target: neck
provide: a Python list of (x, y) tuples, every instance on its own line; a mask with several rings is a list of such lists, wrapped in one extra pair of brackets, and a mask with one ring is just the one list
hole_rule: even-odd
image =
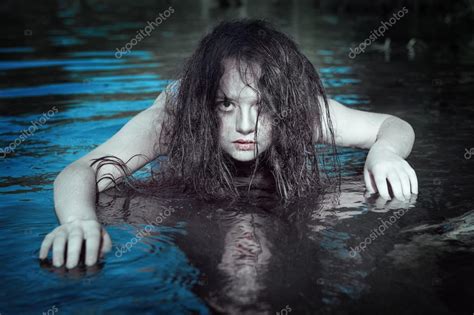
[(231, 167), (234, 176), (236, 181), (236, 185), (244, 188), (248, 187), (251, 178), (255, 169), (255, 171), (255, 175), (252, 181), (252, 186), (265, 189), (265, 188), (274, 189), (274, 180), (272, 174), (265, 158), (265, 157), (260, 158), (259, 161), (257, 171), (255, 168), (256, 163), (256, 159), (249, 161), (239, 161), (234, 159), (227, 155), (228, 161)]
[(234, 160), (233, 163), (235, 167), (236, 171), (236, 176), (242, 177), (240, 176), (250, 176), (253, 172), (255, 168), (256, 162), (255, 160), (249, 161), (238, 161)]
[(260, 173), (260, 172), (268, 167), (266, 160), (264, 156), (260, 156), (257, 171), (255, 168), (256, 164), (256, 159), (249, 161), (238, 161), (226, 154), (225, 155), (228, 164), (233, 171), (233, 175), (237, 177), (250, 177), (253, 173), (255, 169), (256, 173)]

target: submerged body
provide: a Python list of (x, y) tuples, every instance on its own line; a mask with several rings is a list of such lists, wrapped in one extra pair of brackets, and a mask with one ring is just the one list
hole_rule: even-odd
[[(97, 262), (99, 254), (109, 251), (111, 247), (111, 238), (98, 221), (96, 214), (96, 194), (116, 185), (126, 174), (118, 167), (90, 162), (109, 155), (125, 162), (130, 174), (162, 155), (192, 158), (195, 143), (183, 145), (184, 136), (198, 137), (202, 133), (217, 134), (214, 138), (192, 138), (185, 141), (201, 141), (207, 152), (201, 153), (208, 156), (217, 154), (238, 164), (242, 167), (255, 165), (254, 161), (267, 160), (271, 162), (273, 174), (278, 174), (274, 180), (284, 188), (278, 190), (281, 195), (288, 193), (292, 187), (285, 175), (286, 162), (283, 155), (275, 157), (280, 151), (297, 152), (303, 156), (302, 163), (307, 163), (306, 149), (314, 153), (312, 146), (304, 147), (304, 151), (291, 150), (291, 136), (298, 137), (297, 131), (292, 135), (288, 128), (299, 128), (309, 135), (306, 144), (326, 143), (369, 149), (364, 169), (364, 180), (369, 193), (379, 193), (381, 200), (390, 200), (389, 184), (395, 198), (405, 200), (418, 193), (418, 185), (415, 172), (405, 160), (411, 150), (414, 140), (414, 131), (408, 123), (394, 116), (351, 109), (333, 100), (326, 101), (324, 92), (320, 90), (317, 98), (308, 101), (308, 106), (286, 108), (280, 104), (274, 105), (262, 89), (262, 81), (272, 80), (265, 76), (266, 65), (256, 63), (251, 60), (244, 62), (236, 57), (217, 60), (223, 72), (213, 84), (204, 83), (195, 91), (208, 90), (212, 93), (202, 96), (210, 105), (200, 104), (209, 111), (194, 120), (183, 103), (176, 104), (170, 100), (181, 100), (192, 97), (189, 82), (195, 79), (186, 74), (177, 86), (173, 85), (159, 96), (151, 107), (135, 116), (123, 128), (107, 141), (63, 170), (55, 180), (54, 188), (55, 208), (61, 225), (47, 235), (41, 247), (40, 258), (46, 257), (52, 247), (54, 267), (66, 264), (67, 268), (77, 267), (84, 239), (86, 243), (86, 265), (92, 265)], [(182, 175), (193, 171), (192, 166), (204, 163), (203, 174), (218, 172), (215, 184), (235, 185), (228, 174), (220, 174), (219, 171), (228, 172), (225, 162), (222, 168), (206, 169), (207, 159), (197, 157), (182, 170)], [(269, 35), (272, 31), (262, 22), (232, 22), (225, 27), (240, 27), (254, 30), (262, 27)], [(179, 134), (167, 124), (173, 111), (175, 115), (174, 120), (189, 128), (195, 133)], [(209, 45), (205, 38), (200, 47), (204, 56)], [(288, 134), (290, 140), (282, 145), (278, 139)], [(294, 123), (286, 125), (285, 115), (291, 115)], [(206, 130), (214, 123), (219, 127), (215, 130)], [(305, 111), (312, 114), (309, 118), (304, 116)], [(290, 90), (280, 92), (292, 95)], [(209, 95), (216, 96), (211, 100), (207, 99)], [(178, 106), (170, 109), (169, 104)], [(275, 120), (275, 114), (282, 119)], [(296, 49), (290, 45), (288, 50)], [(67, 244), (66, 260), (64, 259)]]

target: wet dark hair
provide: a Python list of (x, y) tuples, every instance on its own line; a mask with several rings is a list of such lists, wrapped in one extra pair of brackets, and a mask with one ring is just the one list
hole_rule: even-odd
[[(319, 74), (309, 60), (301, 53), (293, 40), (264, 21), (246, 19), (220, 23), (201, 40), (196, 50), (185, 64), (174, 93), (170, 92), (165, 105), (167, 116), (159, 137), (159, 147), (167, 147), (166, 159), (160, 159), (160, 169), (152, 178), (161, 186), (178, 185), (196, 192), (202, 197), (237, 197), (241, 194), (235, 182), (236, 168), (235, 161), (226, 154), (219, 145), (219, 133), (220, 121), (216, 108), (216, 98), (221, 78), (225, 71), (224, 60), (235, 60), (244, 83), (249, 74), (256, 79), (257, 85), (255, 89), (258, 96), (258, 116), (266, 112), (272, 119), (272, 143), (267, 150), (256, 158), (252, 165), (253, 171), (248, 186), (249, 190), (258, 171), (265, 167), (272, 175), (278, 196), (284, 200), (317, 192), (321, 192), (330, 187), (340, 187), (340, 170), (327, 98)], [(323, 125), (328, 125), (328, 133), (323, 133)], [(317, 144), (323, 142), (323, 134), (328, 145)], [(258, 132), (258, 120), (255, 131)]]

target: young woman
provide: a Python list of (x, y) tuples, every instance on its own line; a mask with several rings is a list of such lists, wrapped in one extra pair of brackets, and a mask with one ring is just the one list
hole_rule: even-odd
[(201, 40), (196, 51), (187, 62), (179, 79), (157, 98), (153, 105), (133, 118), (115, 135), (94, 150), (65, 168), (57, 177), (54, 184), (55, 209), (61, 225), (46, 236), (40, 249), (40, 258), (45, 259), (52, 246), (54, 266), (76, 267), (83, 243), (85, 239), (85, 264), (94, 265), (99, 255), (111, 249), (111, 238), (96, 218), (96, 194), (113, 186), (152, 160), (166, 155), (165, 163), (161, 162), (159, 181), (164, 185), (177, 183), (204, 196), (236, 196), (240, 194), (235, 181), (236, 169), (248, 168), (251, 179), (258, 169), (264, 168), (272, 173), (276, 195), (285, 200), (323, 190), (332, 183), (331, 178), (338, 169), (335, 146), (351, 146), (369, 150), (364, 169), (365, 184), (369, 193), (378, 193), (384, 199), (390, 199), (389, 186), (397, 199), (403, 200), (418, 192), (416, 173), (405, 160), (410, 153), (414, 140), (414, 131), (408, 123), (394, 116), (351, 109), (327, 98), (317, 71), (291, 39), (262, 20), (242, 20), (222, 23)]

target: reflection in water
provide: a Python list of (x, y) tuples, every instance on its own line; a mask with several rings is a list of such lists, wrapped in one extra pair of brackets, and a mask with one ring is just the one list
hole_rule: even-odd
[[(318, 309), (324, 314), (342, 305), (356, 305), (385, 286), (376, 258), (387, 254), (386, 269), (401, 265), (411, 269), (424, 268), (428, 258), (442, 248), (447, 253), (460, 253), (472, 247), (472, 217), (470, 213), (444, 224), (419, 225), (417, 221), (416, 198), (404, 203), (390, 202), (384, 203), (374, 196), (365, 195), (361, 177), (343, 179), (342, 194), (331, 194), (302, 198), (287, 205), (281, 205), (267, 190), (257, 187), (251, 191), (249, 198), (233, 201), (205, 202), (174, 191), (161, 191), (155, 196), (113, 191), (101, 194), (99, 216), (103, 223), (117, 225), (130, 224), (123, 235), (113, 239), (116, 246), (127, 242), (146, 225), (153, 221), (166, 209), (175, 209), (170, 216), (136, 244), (132, 249), (114, 262), (107, 262), (117, 268), (144, 274), (150, 283), (187, 287), (214, 311), (227, 314), (272, 314), (288, 304), (295, 313)], [(373, 229), (399, 209), (408, 210), (405, 215), (387, 229), (384, 235), (373, 241), (359, 256), (350, 256), (350, 250), (366, 238)], [(154, 305), (163, 299), (163, 294), (147, 293), (147, 295), (134, 296), (131, 309), (140, 305)], [(415, 281), (426, 282), (440, 277), (426, 272)], [(186, 277), (178, 271), (173, 271), (172, 265), (182, 265), (193, 278)], [(409, 242), (405, 242), (402, 236), (421, 232), (426, 233), (415, 237)], [(248, 178), (242, 176), (239, 180), (244, 188), (248, 183)], [(466, 243), (459, 247), (452, 246), (450, 240)], [(436, 298), (435, 292), (425, 293), (425, 298)], [(129, 283), (131, 291), (136, 290), (140, 284)], [(399, 242), (392, 251), (390, 245), (396, 238)], [(77, 276), (86, 276), (85, 269), (81, 268)], [(269, 184), (263, 177), (255, 182)], [(63, 271), (63, 276), (70, 277), (74, 274)], [(436, 235), (437, 230), (444, 231), (444, 236)], [(405, 284), (409, 286), (415, 284), (407, 280)], [(104, 263), (98, 271), (103, 272)], [(413, 227), (400, 229), (408, 225)]]
[[(324, 307), (318, 302), (311, 301), (315, 295), (332, 304), (339, 303), (344, 296), (358, 297), (367, 286), (360, 283), (369, 268), (365, 266), (358, 270), (346, 270), (349, 259), (348, 231), (339, 231), (337, 225), (342, 219), (350, 217), (345, 208), (364, 207), (363, 200), (356, 199), (348, 187), (343, 187), (349, 191), (341, 194), (339, 205), (335, 204), (338, 196), (330, 195), (313, 196), (281, 206), (276, 199), (265, 190), (253, 189), (249, 198), (235, 201), (208, 203), (177, 194), (172, 197), (165, 191), (161, 191), (167, 198), (151, 196), (125, 194), (112, 198), (104, 193), (101, 202), (109, 199), (108, 205), (101, 210), (101, 218), (117, 222), (120, 218), (137, 226), (135, 231), (155, 217), (163, 206), (178, 210), (158, 230), (160, 237), (155, 232), (141, 241), (149, 253), (157, 252), (153, 248), (160, 247), (160, 243), (166, 240), (179, 246), (192, 264), (200, 270), (203, 283), (194, 290), (216, 311), (232, 314), (256, 314), (277, 311), (280, 303), (290, 304), (293, 310), (303, 310), (309, 307)], [(177, 226), (180, 222), (186, 233), (173, 234), (166, 230), (166, 226)], [(297, 288), (313, 288), (311, 294), (300, 292)], [(352, 188), (359, 191), (363, 188), (352, 183)], [(241, 178), (242, 183), (248, 183), (248, 179)]]
[(221, 218), (228, 227), (228, 231), (225, 236), (224, 249), (221, 262), (217, 266), (222, 275), (223, 286), (219, 291), (220, 293), (215, 292), (211, 293), (211, 298), (210, 303), (216, 308), (233, 314), (238, 313), (243, 314), (245, 309), (253, 306), (252, 313), (260, 312), (270, 307), (262, 303), (258, 303), (261, 294), (266, 288), (264, 282), (271, 256), (270, 246), (264, 234), (263, 227), (268, 219), (261, 216), (256, 213), (243, 214), (221, 211)]
[(39, 262), (40, 267), (45, 271), (56, 275), (62, 278), (67, 279), (80, 280), (86, 283), (91, 283), (91, 279), (94, 275), (98, 275), (104, 267), (104, 263), (99, 263), (93, 266), (86, 266), (84, 263), (84, 253), (81, 253), (80, 264), (77, 268), (70, 270), (63, 266), (59, 268), (53, 266), (52, 261), (48, 259), (40, 261)]
[(395, 264), (408, 265), (412, 266), (420, 261), (420, 257), (430, 252), (434, 254), (438, 255), (442, 252), (450, 253), (466, 251), (474, 254), (474, 209), (458, 217), (450, 218), (439, 224), (423, 224), (413, 227), (404, 229), (402, 233), (416, 234), (411, 237), (410, 242), (405, 244), (397, 244), (393, 250), (386, 255), (392, 258)]

